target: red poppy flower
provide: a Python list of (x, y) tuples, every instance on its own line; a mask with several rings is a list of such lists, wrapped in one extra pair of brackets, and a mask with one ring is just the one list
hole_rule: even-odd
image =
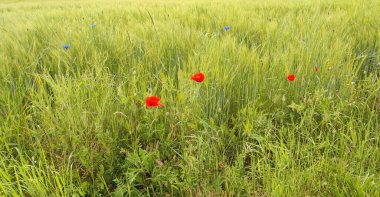
[(204, 74), (203, 74), (199, 72), (200, 73), (196, 73), (193, 77), (190, 78), (193, 80), (197, 82), (202, 82), (203, 81), (205, 77), (204, 78)]
[(288, 78), (289, 81), (293, 82), (295, 79), (295, 75), (293, 74), (289, 74), (287, 78)]
[(315, 72), (318, 72), (319, 69), (318, 66), (315, 66)]
[(163, 104), (159, 103), (160, 100), (161, 99), (155, 96), (149, 96), (151, 97), (147, 97), (146, 100), (146, 107), (149, 108), (160, 106), (161, 106), (162, 108)]

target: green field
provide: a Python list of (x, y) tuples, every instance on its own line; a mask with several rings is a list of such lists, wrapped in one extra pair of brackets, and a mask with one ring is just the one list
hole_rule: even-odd
[[(184, 0), (100, 0), (96, 1), (0, 0), (0, 196), (21, 196), (32, 197), (55, 196), (325, 196), (380, 196), (380, 0)], [(159, 97), (164, 106), (147, 108), (144, 100), (151, 95)], [(197, 71), (205, 74), (205, 80), (199, 83), (190, 79)], [(290, 73), (295, 75), (295, 81), (287, 80)]]

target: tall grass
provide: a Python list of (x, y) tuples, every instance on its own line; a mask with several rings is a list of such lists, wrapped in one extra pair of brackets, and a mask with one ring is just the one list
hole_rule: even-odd
[[(36, 1), (0, 1), (0, 196), (7, 196), (263, 196), (380, 196), (380, 190), (380, 11), (380, 2), (375, 0), (305, 1), (288, 0), (252, 1), (214, 1), (208, 0), (186, 1), (94, 1), (73, 2), (40, 0)], [(158, 95), (165, 106), (161, 108), (145, 109), (145, 96)], [(191, 75), (200, 71), (207, 77), (202, 84), (190, 80)], [(295, 82), (288, 82), (287, 75), (292, 73), (296, 75)], [(223, 29), (227, 24), (232, 28), (227, 31)], [(67, 44), (71, 47), (66, 50), (62, 47)]]

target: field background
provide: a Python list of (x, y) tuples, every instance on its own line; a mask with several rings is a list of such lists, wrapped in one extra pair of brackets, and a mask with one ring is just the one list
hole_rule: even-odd
[[(380, 1), (376, 0), (304, 0), (235, 1), (231, 0), (160, 1), (18, 1), (0, 0), (0, 196), (268, 196), (380, 196)], [(157, 95), (165, 106), (161, 108), (145, 109), (145, 97)], [(196, 83), (189, 78), (199, 70), (207, 76), (203, 83)], [(287, 80), (287, 74), (296, 74), (296, 80), (292, 83)], [(223, 30), (226, 25), (231, 26), (229, 31)], [(66, 44), (71, 47), (67, 50), (62, 47)]]

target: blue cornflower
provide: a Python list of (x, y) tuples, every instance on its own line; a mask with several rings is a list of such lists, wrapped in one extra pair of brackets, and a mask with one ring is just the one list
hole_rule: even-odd
[(91, 27), (92, 28), (96, 28), (96, 24), (92, 24)]
[(64, 45), (63, 48), (67, 50), (71, 47), (68, 45)]
[(226, 31), (230, 30), (230, 26), (225, 26), (224, 29)]

